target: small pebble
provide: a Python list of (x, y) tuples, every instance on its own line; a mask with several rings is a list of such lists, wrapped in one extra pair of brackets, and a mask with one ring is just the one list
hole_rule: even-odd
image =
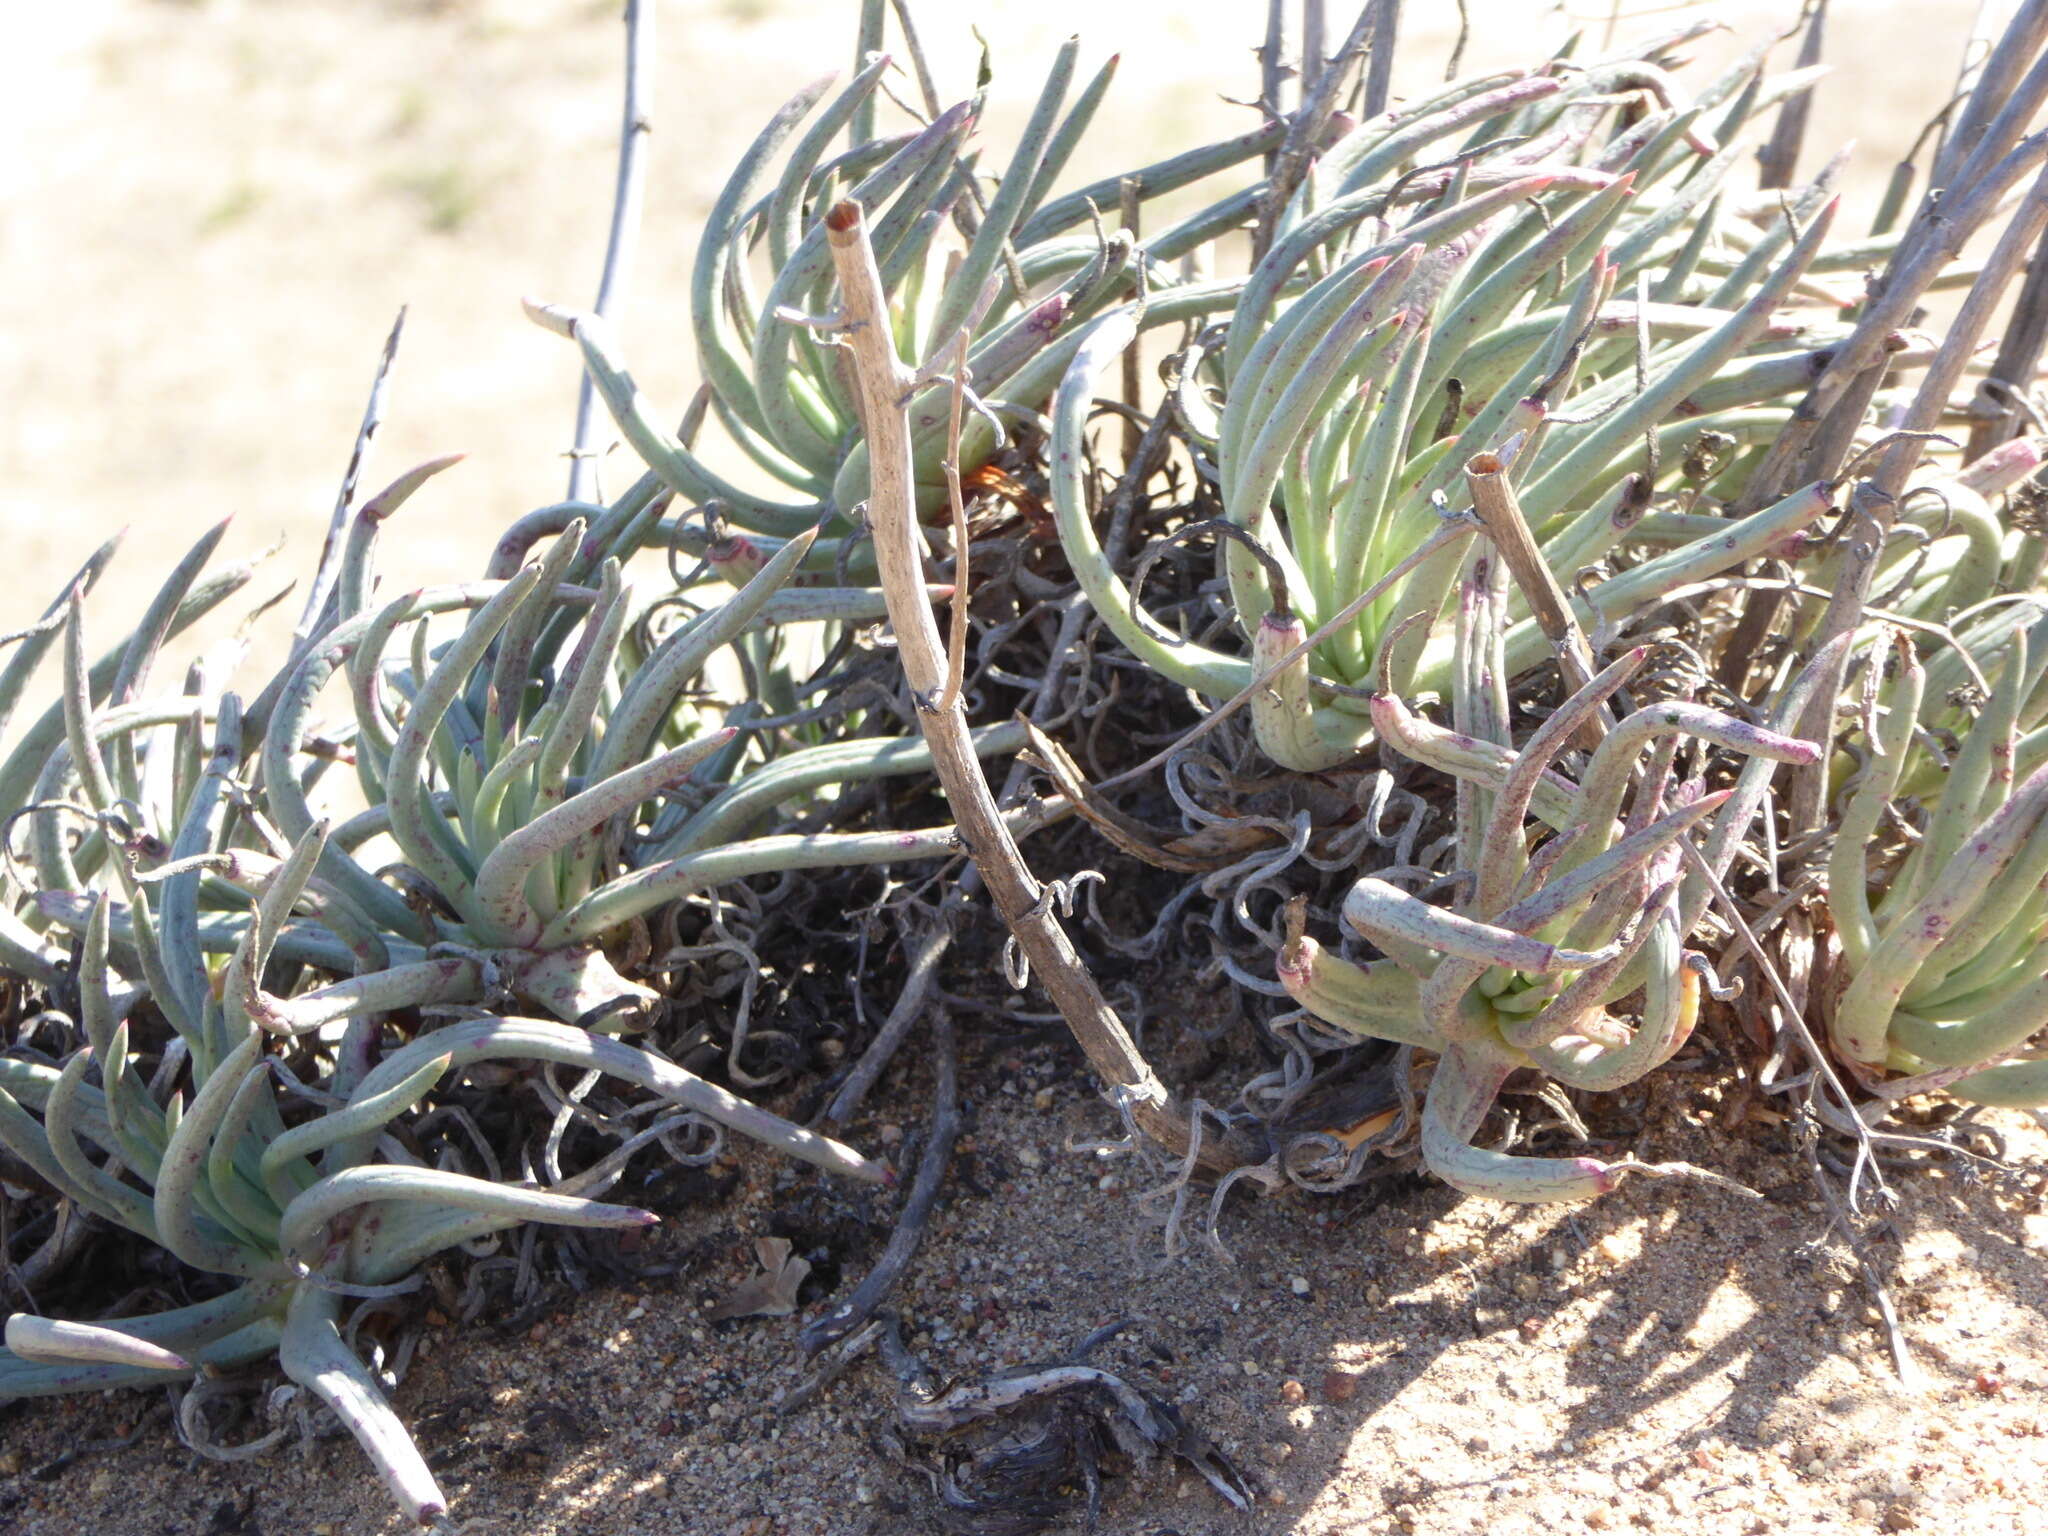
[(1051, 1089), (1047, 1087), (1038, 1089), (1034, 1094), (1032, 1099), (1033, 1109), (1041, 1113), (1048, 1111), (1052, 1108), (1054, 1097)]
[(1026, 1169), (1037, 1170), (1042, 1166), (1043, 1159), (1036, 1149), (1027, 1145), (1018, 1148), (1016, 1154), (1019, 1163)]
[(1348, 1402), (1356, 1395), (1358, 1388), (1358, 1376), (1353, 1372), (1333, 1368), (1326, 1373), (1322, 1383), (1324, 1400), (1334, 1403)]
[(1242, 1362), (1242, 1370), (1246, 1376), (1254, 1376), (1259, 1374), (1260, 1368), (1256, 1361), (1248, 1359)]
[(1279, 1391), (1280, 1399), (1289, 1404), (1301, 1404), (1305, 1399), (1306, 1393), (1303, 1384), (1298, 1380), (1290, 1378), (1282, 1382)]
[(1310, 1283), (1306, 1277), (1301, 1275), (1293, 1275), (1289, 1281), (1289, 1288), (1296, 1297), (1306, 1298), (1311, 1292)]
[(1850, 1512), (1853, 1518), (1865, 1521), (1874, 1520), (1878, 1512), (1876, 1501), (1868, 1497), (1859, 1497), (1851, 1501)]

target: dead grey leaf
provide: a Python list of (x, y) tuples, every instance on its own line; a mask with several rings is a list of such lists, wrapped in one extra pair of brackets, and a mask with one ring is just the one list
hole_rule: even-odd
[(808, 1260), (791, 1254), (791, 1243), (785, 1238), (768, 1237), (755, 1239), (755, 1254), (762, 1271), (742, 1282), (726, 1298), (710, 1307), (705, 1316), (711, 1321), (754, 1316), (786, 1316), (795, 1313), (798, 1292), (811, 1267)]

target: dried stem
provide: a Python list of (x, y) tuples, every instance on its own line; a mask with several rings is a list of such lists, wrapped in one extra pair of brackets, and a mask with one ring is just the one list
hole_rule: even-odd
[[(995, 806), (957, 701), (944, 713), (921, 708), (919, 722), (966, 847), (1017, 942), (1100, 1076), (1126, 1100), (1141, 1128), (1176, 1153), (1188, 1145), (1188, 1119), (1143, 1057), (1075, 951)], [(870, 453), (869, 527), (902, 665), (913, 692), (934, 698), (943, 684), (946, 656), (924, 587), (922, 538), (917, 520), (905, 395), (916, 380), (895, 353), (886, 300), (862, 208), (851, 201), (838, 204), (825, 217), (828, 241), (841, 289), (846, 343), (851, 354)], [(1257, 1158), (1254, 1152), (1211, 1146), (1211, 1165), (1219, 1169)]]
[[(1789, 98), (1781, 105), (1771, 138), (1759, 152), (1759, 188), (1764, 189), (1789, 188), (1792, 184), (1811, 113), (1814, 87), (1808, 86)], [(1827, 0), (1814, 0), (1805, 19), (1805, 31), (1796, 65), (1803, 69), (1819, 64), (1822, 54), (1827, 13)]]
[(940, 962), (952, 942), (951, 924), (941, 921), (917, 939), (911, 948), (904, 983), (892, 1009), (861, 1058), (832, 1099), (823, 1117), (829, 1124), (843, 1126), (854, 1116), (922, 1013)]
[(330, 519), (320, 559), (301, 615), (293, 631), (294, 650), (304, 649), (316, 635), (339, 572), (355, 490), (366, 453), (383, 420), (388, 380), (402, 335), (407, 310), (401, 306), (381, 353), (366, 406)]
[[(1337, 107), (1352, 64), (1367, 47), (1373, 48), (1372, 68), (1376, 77), (1393, 31), (1397, 0), (1368, 0), (1343, 45), (1319, 73), (1312, 89), (1304, 79), (1298, 110), (1293, 114), (1285, 141), (1269, 159), (1268, 186), (1262, 201), (1253, 244), (1254, 262), (1271, 246), (1278, 222), (1309, 169), (1314, 151)], [(1275, 0), (1272, 29), (1268, 35), (1268, 50), (1276, 57), (1285, 47), (1280, 24), (1285, 9)], [(1267, 82), (1269, 108), (1277, 110), (1278, 93), (1277, 76)]]
[(941, 692), (930, 704), (931, 711), (943, 713), (954, 709), (964, 685), (970, 584), (969, 561), (969, 535), (959, 461), (964, 398), (967, 386), (969, 332), (962, 327), (954, 346), (954, 364), (950, 377), (947, 453), (941, 465), (947, 486), (954, 550), (953, 597), (951, 602), (946, 672)]
[(1391, 79), (1401, 15), (1401, 0), (1374, 0), (1376, 18), (1369, 44), (1370, 58), (1364, 83), (1364, 97), (1360, 115), (1362, 120), (1370, 120), (1386, 112), (1391, 98)]
[[(646, 173), (644, 142), (651, 133), (648, 105), (652, 82), (647, 62), (652, 51), (653, 0), (625, 0), (626, 59), (623, 112), (613, 208), (595, 312), (609, 321), (615, 319), (628, 286), (641, 223)], [(592, 441), (598, 424), (595, 381), (586, 369), (580, 381), (567, 498), (572, 503), (593, 500), (594, 452)]]
[(814, 1355), (862, 1327), (877, 1312), (914, 1258), (934, 1208), (961, 1127), (954, 1029), (942, 1007), (932, 1014), (933, 1059), (936, 1082), (931, 1124), (912, 1187), (882, 1255), (845, 1302), (805, 1326), (799, 1339), (807, 1356)]
[[(1979, 385), (1977, 406), (1986, 413), (1972, 428), (1963, 462), (1971, 464), (2019, 433), (2025, 417), (2012, 406), (2012, 397), (2023, 399), (2035, 378), (2048, 336), (2048, 235), (2036, 245), (1988, 378)], [(2011, 393), (2005, 399), (1994, 396), (1993, 385)]]
[[(1566, 694), (1574, 694), (1591, 682), (1595, 671), (1590, 647), (1574, 616), (1568, 598), (1534, 540), (1502, 461), (1491, 452), (1474, 455), (1466, 465), (1466, 478), (1475, 511), (1512, 576), (1523, 591), (1535, 621), (1551, 643), (1563, 675)], [(1598, 737), (1582, 735), (1581, 745), (1596, 746)]]

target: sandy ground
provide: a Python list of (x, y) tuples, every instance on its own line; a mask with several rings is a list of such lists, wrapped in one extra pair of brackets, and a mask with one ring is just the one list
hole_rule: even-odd
[[(1587, 1209), (1526, 1213), (1411, 1184), (1323, 1203), (1300, 1196), (1235, 1204), (1223, 1230), (1242, 1267), (1197, 1252), (1168, 1262), (1131, 1196), (1154, 1176), (1061, 1149), (1107, 1128), (1068, 1051), (1046, 1047), (992, 1059), (970, 1051), (974, 1153), (905, 1295), (915, 1346), (941, 1375), (1051, 1359), (1084, 1329), (1136, 1313), (1159, 1351), (1118, 1354), (1204, 1427), (1265, 1491), (1255, 1515), (1232, 1514), (1194, 1477), (1163, 1471), (1115, 1487), (1101, 1528), (1120, 1536), (1237, 1532), (1930, 1529), (1995, 1536), (2048, 1529), (2036, 1502), (2048, 1461), (2042, 1184), (1925, 1173), (1901, 1181), (1900, 1243), (1886, 1251), (1922, 1380), (1902, 1388), (1840, 1258), (1810, 1245), (1823, 1229), (1798, 1160), (1755, 1127), (1737, 1145), (1694, 1124), (1712, 1109), (1704, 1079), (1674, 1074), (1649, 1152), (1738, 1167), (1766, 1200), (1640, 1182)], [(611, 3), (72, 0), (9, 19), (10, 78), (0, 117), (0, 512), (23, 621), (100, 537), (129, 524), (130, 545), (94, 609), (116, 614), (204, 524), (232, 512), (239, 554), (288, 533), (299, 570), (323, 528), (379, 343), (400, 303), (413, 307), (372, 485), (432, 453), (472, 455), (408, 510), (389, 547), (416, 583), (472, 572), (505, 521), (559, 495), (575, 375), (564, 346), (519, 317), (520, 293), (584, 300), (594, 287), (611, 184), (619, 31)], [(795, 1318), (707, 1325), (701, 1311), (748, 1272), (751, 1239), (777, 1230), (858, 1275), (886, 1233), (890, 1207), (853, 1203), (761, 1158), (723, 1205), (682, 1211), (658, 1241), (678, 1276), (594, 1293), (516, 1335), (438, 1332), (399, 1397), (477, 1531), (861, 1534), (931, 1529), (929, 1487), (873, 1450), (890, 1408), (884, 1377), (864, 1364), (808, 1411), (778, 1425), (767, 1404), (795, 1379)], [(0, 1532), (354, 1533), (398, 1528), (351, 1445), (224, 1468), (179, 1449), (152, 1399), (120, 1397), (0, 1410)], [(850, 51), (847, 0), (669, 0), (662, 9), (649, 218), (626, 334), (643, 384), (678, 404), (694, 382), (682, 313), (692, 237), (722, 171), (782, 97)], [(921, 10), (943, 80), (971, 79), (971, 16), (997, 49), (995, 143), (1022, 111), (1056, 39), (1081, 29), (1087, 62), (1121, 49), (1124, 66), (1083, 174), (1244, 121), (1258, 4), (1003, 2)], [(1855, 85), (1824, 99), (1813, 143), (1863, 142), (1853, 189), (1863, 202), (1952, 78), (1963, 0), (1840, 4), (1835, 58)], [(1474, 67), (1526, 59), (1566, 21), (1537, 0), (1474, 0)], [(1452, 8), (1415, 1), (1407, 87), (1442, 69)], [(915, 1082), (854, 1138), (886, 1146), (883, 1120), (923, 1114)], [(136, 1445), (52, 1467), (56, 1456), (141, 1426)], [(1728, 7), (1747, 32), (1785, 7)], [(2015, 1150), (2039, 1154), (2043, 1138), (2017, 1125)]]
[[(1520, 1211), (1407, 1180), (1329, 1201), (1299, 1195), (1233, 1202), (1220, 1227), (1234, 1266), (1198, 1247), (1171, 1261), (1133, 1196), (1154, 1174), (1067, 1148), (1113, 1129), (1068, 1048), (969, 1054), (970, 1121), (943, 1212), (900, 1300), (914, 1349), (943, 1379), (1056, 1360), (1089, 1328), (1137, 1317), (1130, 1342), (1095, 1357), (1174, 1402), (1243, 1470), (1259, 1501), (1240, 1514), (1185, 1468), (1109, 1480), (1104, 1536), (1482, 1536), (1650, 1530), (1736, 1535), (1936, 1530), (1955, 1536), (2020, 1536), (2048, 1529), (2037, 1500), (2048, 1463), (2048, 1206), (2039, 1174), (2011, 1180), (1933, 1171), (1898, 1180), (1897, 1241), (1877, 1245), (1911, 1340), (1914, 1383), (1901, 1385), (1867, 1301), (1838, 1252), (1815, 1244), (1826, 1226), (1801, 1163), (1772, 1128), (1706, 1129), (1718, 1095), (1682, 1058), (1651, 1104), (1639, 1154), (1704, 1161), (1742, 1176), (1763, 1198), (1640, 1179), (1583, 1208)], [(597, 1290), (513, 1332), (436, 1330), (397, 1397), (468, 1530), (541, 1536), (876, 1536), (940, 1531), (928, 1482), (883, 1454), (894, 1384), (868, 1361), (786, 1420), (772, 1406), (801, 1377), (796, 1328), (830, 1303), (809, 1302), (797, 1318), (707, 1322), (704, 1310), (754, 1272), (753, 1238), (784, 1235), (819, 1264), (863, 1274), (884, 1237), (886, 1211), (765, 1158), (751, 1158), (724, 1204), (679, 1212), (638, 1262), (682, 1265), (678, 1275)], [(91, 1531), (186, 1536), (368, 1536), (404, 1528), (351, 1442), (337, 1439), (242, 1467), (208, 1463), (174, 1445), (162, 1404), (132, 1393), (11, 1409), (1, 1421), (0, 1529), (35, 1536)], [(921, 1074), (854, 1131), (862, 1145), (884, 1146), (926, 1112)], [(61, 1453), (135, 1433), (136, 1445), (54, 1465)], [(2039, 1159), (2048, 1137), (2010, 1124), (2014, 1153)]]

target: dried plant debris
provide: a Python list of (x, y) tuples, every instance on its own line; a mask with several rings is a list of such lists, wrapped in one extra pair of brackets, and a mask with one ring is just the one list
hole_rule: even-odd
[(1133, 1325), (1130, 1319), (1093, 1331), (1061, 1362), (1012, 1368), (982, 1379), (938, 1389), (902, 1340), (899, 1320), (889, 1317), (878, 1336), (884, 1361), (898, 1379), (897, 1409), (900, 1434), (890, 1449), (930, 1479), (944, 1528), (968, 1536), (1027, 1536), (1084, 1511), (1088, 1529), (1095, 1530), (1104, 1494), (1104, 1477), (1121, 1462), (1141, 1474), (1163, 1454), (1184, 1461), (1235, 1509), (1250, 1510), (1257, 1493), (1227, 1456), (1170, 1401), (1124, 1374), (1087, 1363), (1090, 1356)]
[(720, 1321), (733, 1318), (789, 1316), (796, 1311), (798, 1291), (813, 1267), (807, 1259), (793, 1253), (790, 1240), (780, 1237), (756, 1238), (754, 1248), (759, 1270), (736, 1286), (731, 1293), (705, 1311), (707, 1321)]

